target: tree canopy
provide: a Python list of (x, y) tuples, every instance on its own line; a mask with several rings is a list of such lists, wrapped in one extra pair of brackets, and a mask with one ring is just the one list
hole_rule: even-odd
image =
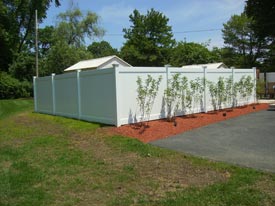
[(75, 8), (77, 9), (69, 10), (67, 11), (58, 15), (58, 23), (56, 27), (56, 33), (57, 33), (56, 37), (60, 40), (64, 41), (69, 45), (71, 45), (77, 47), (85, 46), (85, 38), (92, 39), (104, 35), (104, 30), (100, 27), (98, 26), (98, 22), (99, 18), (97, 14), (94, 13), (89, 11), (85, 14), (84, 13), (79, 10), (81, 9)]
[(242, 15), (234, 15), (229, 19), (227, 23), (224, 24), (223, 35), (224, 42), (226, 46), (228, 52), (232, 51), (232, 53), (236, 62), (234, 66), (242, 67), (246, 68), (248, 67), (250, 68), (257, 65), (259, 59), (263, 54), (264, 50), (266, 47), (267, 42), (263, 39), (258, 38), (253, 29), (252, 30), (253, 21), (251, 18), (247, 17), (245, 13), (240, 14)]
[(101, 37), (104, 33), (104, 30), (99, 26), (98, 21), (99, 17), (94, 12), (88, 12), (85, 14), (77, 8), (67, 11), (58, 15), (58, 22), (55, 28), (47, 27), (43, 29), (42, 34), (48, 35), (50, 38), (42, 38), (41, 47), (42, 51), (47, 50), (47, 53), (42, 60), (44, 64), (42, 67), (44, 74), (55, 73), (62, 73), (64, 69), (81, 60), (92, 58), (92, 54), (86, 50), (85, 43), (86, 38), (93, 39), (97, 37)]
[(254, 24), (252, 26), (253, 31), (255, 31), (255, 33), (260, 40), (265, 40), (267, 43), (266, 54), (262, 55), (263, 63), (261, 66), (262, 70), (269, 71), (275, 71), (275, 16), (275, 1), (273, 0), (247, 0), (246, 3), (245, 11), (248, 16), (252, 19), (253, 19)]
[[(113, 48), (107, 41), (94, 41), (105, 34), (99, 23), (99, 16), (95, 13), (90, 11), (84, 12), (76, 7), (59, 14), (55, 25), (50, 25), (39, 29), (39, 70), (41, 75), (48, 75), (52, 73), (62, 73), (65, 68), (81, 60), (112, 55), (118, 55), (133, 66), (162, 66), (169, 64), (176, 66), (217, 62), (223, 61), (226, 65), (245, 68), (257, 66), (266, 71), (275, 71), (275, 0), (247, 0), (244, 13), (231, 16), (229, 20), (224, 23), (222, 31), (225, 47), (209, 49), (209, 45), (204, 43), (175, 41), (173, 35), (172, 28), (169, 24), (169, 18), (162, 13), (153, 9), (148, 10), (144, 15), (135, 9), (129, 16), (130, 26), (123, 29), (125, 42), (120, 51)], [(4, 75), (6, 82), (10, 81), (15, 84), (14, 78), (23, 82), (31, 82), (35, 66), (35, 31), (34, 20), (35, 10), (38, 10), (38, 20), (40, 24), (47, 17), (47, 11), (51, 5), (60, 6), (60, 0), (1, 0), (0, 5), (0, 73)], [(87, 48), (86, 39), (93, 41)]]
[[(32, 36), (34, 32), (35, 14), (35, 10), (38, 10), (38, 21), (41, 22), (46, 18), (46, 13), (49, 7), (53, 0), (4, 0), (0, 2), (0, 42), (1, 48), (0, 53), (0, 69), (7, 70), (8, 66), (13, 60), (17, 55), (16, 53), (20, 53), (24, 50), (28, 50), (29, 48), (28, 42), (25, 42), (31, 34)], [(60, 5), (60, 0), (54, 0), (56, 6)]]
[(114, 55), (118, 55), (118, 50), (113, 48), (110, 44), (109, 42), (105, 41), (101, 41), (99, 42), (94, 42), (87, 47), (87, 50), (92, 54), (94, 58), (97, 58), (107, 56)]
[(208, 50), (207, 45), (208, 44), (200, 44), (192, 42), (178, 42), (175, 48), (173, 49), (171, 59), (171, 64), (174, 66), (179, 66), (197, 64), (201, 64), (214, 62), (221, 61), (219, 54), (216, 52), (212, 52)]
[(273, 0), (247, 0), (246, 3), (245, 11), (248, 16), (253, 19), (255, 23), (253, 28), (256, 32), (258, 36), (263, 37), (271, 36), (271, 37), (275, 38), (275, 1)]
[(173, 38), (172, 28), (168, 25), (169, 19), (165, 15), (159, 12), (152, 9), (148, 11), (146, 15), (141, 14), (138, 10), (134, 10), (133, 13), (129, 17), (132, 24), (128, 29), (124, 28), (123, 30), (126, 41), (124, 45), (121, 50), (121, 56), (127, 61), (131, 64), (137, 66), (162, 66), (165, 64), (169, 63), (169, 55), (170, 49), (174, 46), (175, 42)]

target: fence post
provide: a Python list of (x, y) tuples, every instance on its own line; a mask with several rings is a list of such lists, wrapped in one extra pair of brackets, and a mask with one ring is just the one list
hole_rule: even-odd
[(52, 73), (51, 78), (52, 76), (51, 80), (52, 84), (52, 97), (53, 111), (53, 115), (57, 114), (56, 113), (55, 97), (55, 73)]
[(253, 74), (254, 80), (253, 84), (254, 82), (254, 93), (253, 91), (254, 95), (254, 99), (253, 97), (254, 101), (253, 103), (256, 103), (257, 101), (256, 86), (257, 86), (256, 83), (257, 85), (256, 78), (257, 80), (256, 74), (257, 70), (256, 72), (256, 67), (251, 68), (253, 69)]
[(37, 82), (36, 84), (37, 77), (35, 76), (33, 76), (33, 84), (34, 98), (34, 111), (37, 112)]
[[(234, 89), (234, 80), (235, 76), (234, 78), (235, 74), (235, 69), (234, 71), (235, 68), (234, 67), (230, 67), (231, 69), (232, 80), (231, 95), (233, 95)], [(236, 100), (235, 97), (233, 98), (232, 107), (235, 107)]]
[(115, 107), (116, 113), (115, 111), (116, 116), (115, 119), (116, 117), (115, 122), (117, 123), (115, 123), (117, 127), (121, 126), (120, 117), (120, 112), (121, 114), (120, 107), (120, 102), (119, 98), (120, 94), (119, 91), (120, 93), (119, 86), (119, 68), (116, 66), (112, 66), (114, 67), (114, 71), (115, 85), (115, 100), (116, 104)]
[(169, 67), (171, 67), (171, 65), (167, 64), (168, 65), (164, 65), (166, 69), (166, 90), (168, 88), (169, 78)]
[(207, 70), (207, 66), (203, 66), (204, 77), (203, 81), (204, 87), (204, 112), (207, 113), (207, 87), (206, 82)]
[(81, 70), (77, 70), (77, 96), (78, 100), (77, 98), (78, 112), (78, 119), (81, 119), (81, 91), (80, 78), (80, 74)]

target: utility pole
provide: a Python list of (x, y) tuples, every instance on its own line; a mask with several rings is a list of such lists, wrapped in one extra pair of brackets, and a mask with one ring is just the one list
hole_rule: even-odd
[(36, 60), (35, 64), (36, 66), (36, 75), (37, 79), (39, 77), (38, 66), (38, 27), (37, 14), (37, 10), (35, 10), (35, 44)]

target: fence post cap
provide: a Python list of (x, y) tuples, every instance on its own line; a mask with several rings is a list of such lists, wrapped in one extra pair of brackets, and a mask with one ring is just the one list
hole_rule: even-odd
[(119, 66), (119, 64), (112, 64), (113, 68), (115, 68)]
[(77, 72), (78, 73), (82, 71), (81, 69), (78, 69)]
[(166, 64), (166, 65), (163, 66), (165, 67), (171, 67), (171, 65), (170, 64)]
[(52, 72), (51, 76), (55, 76), (57, 74), (53, 73)]

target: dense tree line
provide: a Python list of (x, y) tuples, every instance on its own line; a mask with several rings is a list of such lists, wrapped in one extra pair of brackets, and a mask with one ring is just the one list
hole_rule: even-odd
[[(275, 10), (275, 2), (268, 0), (247, 0), (245, 8), (242, 14), (233, 16), (225, 23), (222, 30), (224, 42), (224, 48), (209, 48), (209, 42), (199, 43), (182, 41), (178, 42), (174, 39), (172, 29), (169, 23), (169, 18), (162, 13), (153, 9), (148, 10), (146, 14), (141, 14), (137, 9), (129, 16), (130, 28), (123, 28), (125, 42), (120, 50), (114, 49), (107, 41), (93, 41), (88, 47), (85, 40), (89, 39), (93, 40), (104, 35), (104, 29), (100, 27), (97, 14), (89, 11), (85, 13), (74, 7), (65, 12), (58, 15), (56, 25), (39, 29), (39, 71), (41, 76), (53, 73), (62, 73), (65, 68), (81, 60), (112, 55), (118, 55), (134, 66), (162, 66), (166, 64), (178, 66), (216, 62), (223, 62), (229, 66), (246, 68), (256, 66), (265, 71), (275, 71)], [(14, 97), (20, 96), (30, 96), (32, 78), (35, 74), (35, 33), (34, 18), (35, 10), (38, 9), (38, 20), (41, 24), (46, 17), (47, 11), (51, 4), (60, 5), (60, 0), (2, 0), (0, 4), (0, 76), (1, 98), (9, 98), (8, 94), (3, 95), (3, 91), (19, 90), (9, 96)]]

